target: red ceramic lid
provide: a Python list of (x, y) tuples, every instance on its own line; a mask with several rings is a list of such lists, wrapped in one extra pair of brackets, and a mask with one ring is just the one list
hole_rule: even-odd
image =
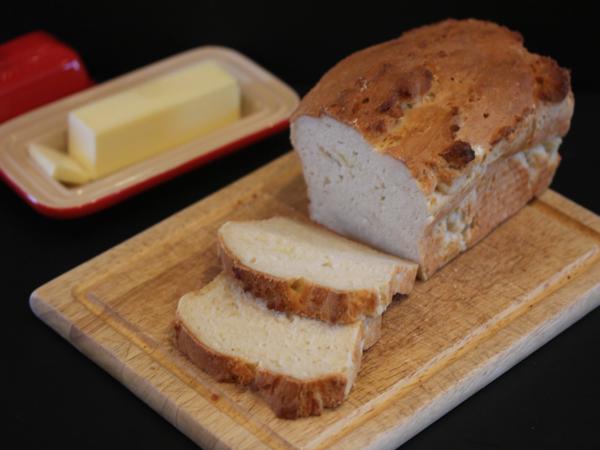
[(43, 31), (37, 31), (19, 37), (0, 45), (0, 123), (28, 111), (89, 87), (93, 84), (79, 56), (75, 51)]

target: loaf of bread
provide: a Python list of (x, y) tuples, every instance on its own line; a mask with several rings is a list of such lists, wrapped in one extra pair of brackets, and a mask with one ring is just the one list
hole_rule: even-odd
[(268, 309), (262, 300), (245, 291), (229, 277), (221, 274), (201, 290), (187, 294), (180, 299), (177, 310), (176, 329), (176, 345), (194, 363), (219, 381), (234, 382), (252, 387), (260, 394), (279, 417), (290, 419), (321, 414), (323, 409), (339, 406), (349, 393), (360, 366), (364, 339), (364, 326), (362, 321), (347, 325), (336, 325), (321, 321), (283, 313)]
[(240, 222), (226, 222), (218, 231), (220, 254), (224, 271), (239, 282), (244, 289), (265, 300), (268, 307), (276, 310), (318, 319), (334, 323), (352, 323), (368, 317), (373, 318), (379, 317), (386, 309), (395, 294), (408, 294), (413, 286), (417, 271), (416, 264), (378, 252), (364, 245), (351, 241), (321, 227), (283, 217), (276, 217), (265, 220)]
[(301, 158), (310, 201), (311, 218), (327, 227), (392, 254), (419, 262), (419, 276), (425, 279), (455, 256), (473, 245), (549, 185), (560, 160), (558, 148), (569, 128), (574, 106), (569, 73), (550, 58), (530, 53), (525, 49), (521, 35), (496, 24), (475, 20), (447, 20), (442, 22), (408, 31), (399, 38), (355, 53), (335, 65), (305, 97), (292, 117), (291, 132), (293, 144)]

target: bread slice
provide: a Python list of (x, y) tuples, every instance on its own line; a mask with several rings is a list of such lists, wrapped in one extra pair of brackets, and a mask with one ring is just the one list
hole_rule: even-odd
[(363, 320), (363, 350), (365, 351), (369, 349), (374, 345), (375, 345), (380, 338), (382, 333), (382, 317), (380, 314), (379, 316), (369, 317), (365, 317)]
[(184, 295), (178, 302), (176, 328), (176, 346), (198, 366), (219, 381), (235, 382), (252, 387), (265, 399), (277, 416), (290, 419), (321, 414), (323, 409), (339, 406), (349, 393), (360, 366), (363, 347), (363, 322), (346, 325), (336, 325), (294, 315), (289, 315), (268, 309), (262, 301), (246, 291), (222, 273), (201, 290)]
[(239, 282), (244, 289), (265, 300), (269, 308), (335, 323), (347, 324), (369, 317), (380, 316), (390, 303), (395, 294), (407, 294), (413, 287), (417, 269), (416, 264), (381, 253), (361, 244), (349, 240), (318, 226), (282, 217), (276, 217), (265, 220), (241, 222), (226, 222), (217, 232), (223, 269)]
[(342, 60), (330, 70), (304, 98), (291, 118), (291, 140), (301, 159), (309, 196), (311, 219), (337, 232), (389, 253), (418, 262), (421, 278), (426, 279), (455, 256), (469, 248), (549, 185), (560, 161), (558, 147), (569, 128), (574, 106), (569, 73), (550, 58), (528, 52), (519, 34), (493, 23), (470, 19), (446, 21), (408, 31), (397, 39), (359, 51)]

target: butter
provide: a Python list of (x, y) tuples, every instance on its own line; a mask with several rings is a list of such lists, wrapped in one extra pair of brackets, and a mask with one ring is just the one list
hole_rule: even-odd
[(31, 157), (37, 163), (41, 169), (51, 177), (59, 181), (72, 184), (81, 184), (91, 180), (91, 174), (87, 171), (79, 164), (65, 153), (59, 151), (53, 148), (38, 144), (30, 144), (28, 149)]
[(68, 119), (68, 151), (95, 179), (168, 149), (180, 145), (232, 122), (240, 117), (241, 92), (236, 79), (215, 63), (210, 61), (192, 65), (154, 79), (125, 91), (94, 102), (70, 112)]

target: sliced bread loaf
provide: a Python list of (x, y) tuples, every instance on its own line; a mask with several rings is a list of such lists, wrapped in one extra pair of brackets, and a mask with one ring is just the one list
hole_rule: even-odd
[(218, 231), (221, 258), (224, 270), (237, 280), (244, 289), (265, 300), (269, 308), (335, 323), (352, 323), (367, 317), (380, 316), (390, 303), (395, 293), (406, 294), (412, 289), (417, 271), (417, 264), (387, 255), (342, 237), (321, 227), (282, 217), (275, 217), (267, 220), (240, 222), (227, 222)]
[(550, 58), (527, 52), (520, 34), (490, 22), (469, 20), (448, 20), (408, 31), (398, 38), (360, 51), (345, 58), (328, 71), (303, 99), (291, 119), (291, 140), (302, 161), (312, 220), (340, 233), (420, 264), (420, 277), (426, 279), (457, 255), (474, 245), (503, 221), (515, 213), (533, 197), (541, 194), (551, 182), (560, 160), (558, 148), (569, 127), (574, 108), (569, 72)]
[(263, 397), (278, 416), (289, 419), (321, 414), (323, 408), (332, 408), (340, 405), (350, 391), (360, 366), (364, 338), (363, 321), (348, 325), (336, 325), (294, 315), (289, 315), (268, 309), (262, 301), (244, 290), (224, 274), (220, 274), (209, 284), (199, 291), (184, 295), (178, 303), (176, 329), (176, 346), (197, 365), (219, 381), (235, 382), (252, 387)]

